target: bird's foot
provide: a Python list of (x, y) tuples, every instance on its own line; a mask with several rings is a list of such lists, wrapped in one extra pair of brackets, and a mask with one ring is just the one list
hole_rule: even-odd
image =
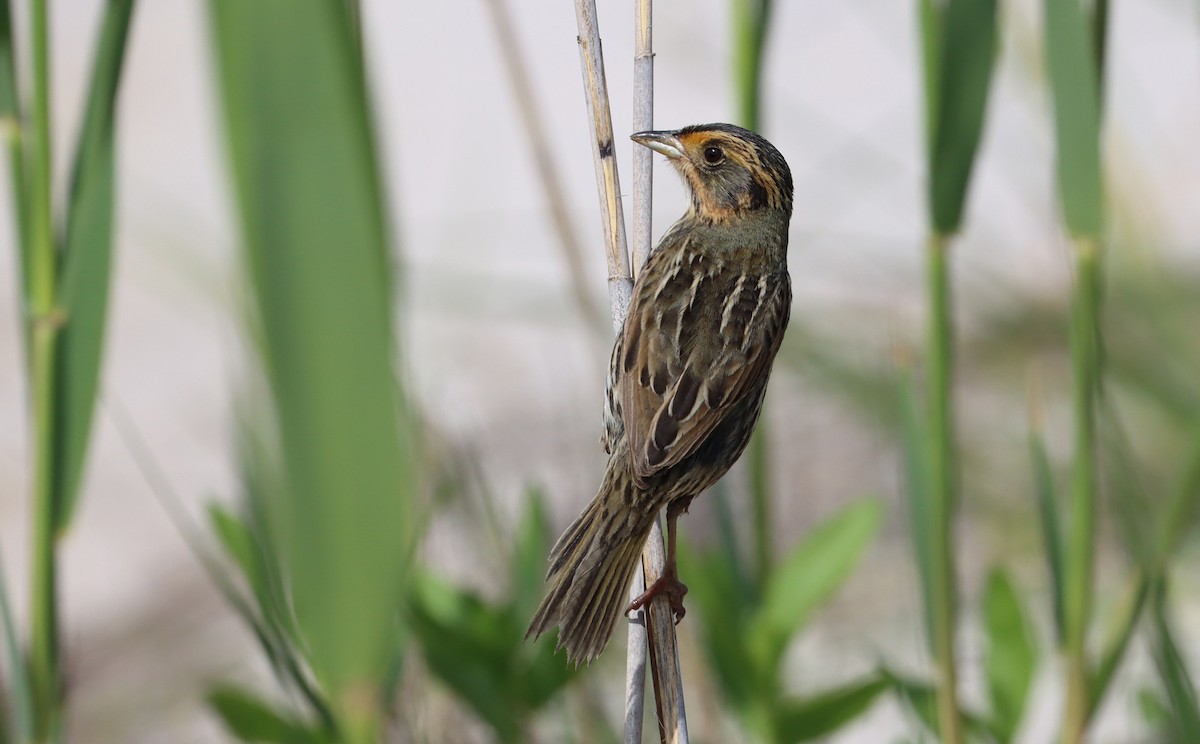
[(643, 608), (654, 598), (660, 594), (664, 594), (669, 600), (672, 613), (676, 624), (682, 620), (686, 613), (683, 600), (688, 591), (687, 585), (680, 582), (675, 572), (667, 572), (658, 578), (643, 593), (633, 600), (627, 609), (626, 614)]

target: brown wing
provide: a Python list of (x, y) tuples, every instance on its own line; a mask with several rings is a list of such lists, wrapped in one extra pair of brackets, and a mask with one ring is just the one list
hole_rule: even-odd
[(621, 415), (629, 441), (635, 479), (644, 488), (646, 479), (692, 454), (720, 422), (768, 376), (790, 313), (791, 290), (786, 270), (744, 274), (742, 262), (717, 258), (686, 246), (682, 250), (653, 255), (633, 299), (621, 342), (620, 393)]

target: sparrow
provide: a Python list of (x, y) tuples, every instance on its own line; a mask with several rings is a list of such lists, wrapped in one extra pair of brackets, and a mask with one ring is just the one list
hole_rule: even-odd
[[(671, 131), (646, 131), (631, 135), (634, 141), (664, 155), (683, 179), (691, 199), (687, 212), (665, 233), (636, 279), (627, 316), (613, 346), (606, 388), (602, 442), (609, 457), (605, 476), (595, 497), (552, 547), (546, 579), (550, 586), (525, 635), (536, 638), (558, 625), (558, 645), (574, 663), (593, 661), (603, 651), (621, 614), (640, 608), (660, 592), (668, 595), (676, 622), (683, 618), (685, 586), (679, 581), (676, 563), (676, 521), (695, 497), (720, 480), (745, 450), (760, 413), (770, 373), (790, 316), (791, 290), (786, 258), (794, 187), (788, 164), (776, 148), (759, 134), (728, 124), (704, 124)], [(625, 597), (653, 521), (666, 508), (667, 556), (665, 574), (630, 604)]]

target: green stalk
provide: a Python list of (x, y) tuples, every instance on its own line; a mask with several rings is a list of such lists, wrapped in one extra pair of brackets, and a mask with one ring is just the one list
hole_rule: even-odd
[(744, 127), (758, 132), (761, 115), (761, 79), (766, 36), (768, 30), (772, 0), (734, 0), (733, 5), (735, 44), (735, 76), (738, 99), (739, 120)]
[[(736, 93), (738, 97), (738, 122), (747, 129), (759, 132), (761, 113), (761, 89), (763, 58), (772, 0), (733, 0)], [(759, 424), (751, 439), (746, 452), (751, 507), (754, 584), (760, 593), (770, 574), (773, 551), (772, 542), (770, 495), (769, 445), (764, 412)]]
[[(16, 231), (16, 242), (19, 247), (22, 296), (27, 295), (30, 282), (27, 226), (28, 210), (23, 157), (23, 140), (20, 123), (21, 119), (20, 104), (17, 92), (14, 40), (11, 9), (8, 0), (0, 0), (0, 133), (5, 141), (9, 171), (10, 189), (13, 199), (13, 212)], [(24, 341), (29, 344), (27, 317), (22, 317), (22, 330), (25, 335)]]
[(50, 741), (57, 735), (60, 713), (56, 596), (55, 517), (53, 471), (54, 424), (55, 352), (61, 320), (56, 310), (57, 265), (51, 217), (51, 165), (49, 47), (46, 0), (33, 0), (30, 7), (32, 70), (32, 89), (29, 221), (30, 296), (28, 300), (32, 315), (31, 365), (35, 447), (32, 559), (30, 642), (30, 672), (34, 705), (36, 741)]
[(940, 740), (946, 744), (960, 744), (964, 738), (958, 702), (955, 644), (956, 598), (953, 547), (953, 517), (955, 506), (954, 434), (952, 412), (953, 333), (951, 322), (951, 300), (948, 272), (949, 240), (944, 234), (932, 232), (927, 249), (928, 333), (927, 344), (926, 399), (928, 424), (929, 496), (932, 528), (930, 532), (931, 581), (934, 654), (938, 672), (937, 700)]
[(753, 555), (753, 574), (758, 596), (761, 596), (771, 572), (773, 550), (772, 539), (770, 494), (771, 490), (769, 463), (769, 438), (765, 429), (765, 421), (761, 421), (752, 437), (747, 453), (752, 513)]
[(1089, 673), (1086, 652), (1086, 639), (1092, 610), (1095, 515), (1095, 451), (1096, 447), (1095, 406), (1099, 380), (1098, 321), (1100, 286), (1100, 266), (1098, 244), (1092, 239), (1078, 236), (1075, 240), (1077, 277), (1072, 310), (1072, 347), (1074, 430), (1076, 446), (1070, 501), (1071, 518), (1067, 546), (1065, 601), (1065, 654), (1067, 677), (1067, 696), (1063, 741), (1067, 744), (1082, 744), (1089, 717)]

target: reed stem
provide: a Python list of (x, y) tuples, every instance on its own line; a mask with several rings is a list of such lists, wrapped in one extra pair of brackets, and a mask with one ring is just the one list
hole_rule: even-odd
[(1089, 681), (1086, 641), (1092, 611), (1095, 515), (1095, 460), (1096, 438), (1095, 413), (1099, 376), (1098, 321), (1100, 286), (1100, 266), (1098, 245), (1094, 239), (1078, 236), (1074, 241), (1077, 275), (1073, 298), (1071, 327), (1075, 451), (1070, 501), (1070, 524), (1066, 552), (1064, 613), (1065, 625), (1065, 661), (1067, 681), (1067, 695), (1063, 739), (1066, 744), (1082, 744), (1087, 726), (1091, 707), (1089, 700)]
[(931, 512), (930, 549), (932, 576), (931, 588), (934, 653), (938, 671), (937, 702), (941, 741), (947, 744), (959, 744), (964, 740), (958, 702), (955, 642), (956, 616), (956, 594), (954, 562), (953, 519), (956, 503), (955, 453), (952, 399), (953, 369), (953, 334), (948, 266), (949, 241), (947, 236), (934, 232), (930, 237), (927, 249), (927, 276), (928, 308), (926, 392), (928, 435), (927, 451), (929, 459), (929, 503)]

